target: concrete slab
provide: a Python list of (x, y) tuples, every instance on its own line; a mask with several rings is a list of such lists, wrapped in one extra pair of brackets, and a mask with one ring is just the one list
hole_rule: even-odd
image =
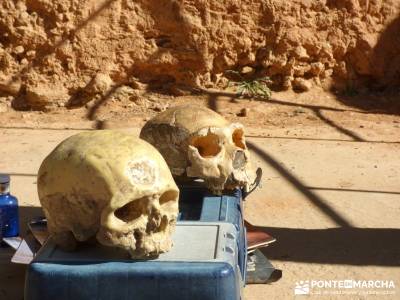
[[(245, 206), (247, 220), (276, 237), (278, 241), (263, 251), (275, 266), (283, 270), (283, 278), (274, 284), (246, 286), (244, 299), (293, 299), (296, 282), (308, 280), (394, 280), (396, 289), (386, 289), (397, 294), (386, 295), (384, 299), (398, 299), (400, 293), (400, 142), (371, 142), (340, 140), (335, 136), (335, 140), (312, 138), (286, 137), (274, 138), (274, 132), (268, 132), (269, 138), (263, 133), (264, 138), (253, 137), (248, 139), (248, 144), (253, 153), (254, 163), (264, 169), (263, 188), (255, 191), (248, 199)], [(10, 173), (12, 178), (12, 192), (19, 198), (21, 209), (21, 221), (23, 226), (29, 218), (41, 214), (36, 189), (36, 174), (41, 161), (61, 140), (79, 131), (71, 130), (0, 129), (0, 171)], [(8, 262), (11, 254), (2, 249), (0, 259), (0, 299), (23, 299), (24, 267), (12, 265)], [(364, 298), (365, 289), (354, 295), (333, 295), (334, 289), (318, 289), (322, 292), (327, 292), (326, 298), (355, 299)], [(257, 130), (253, 130), (252, 135), (257, 137)], [(385, 289), (373, 289), (379, 293)], [(138, 133), (138, 128), (130, 131)], [(383, 299), (381, 294), (376, 299)]]

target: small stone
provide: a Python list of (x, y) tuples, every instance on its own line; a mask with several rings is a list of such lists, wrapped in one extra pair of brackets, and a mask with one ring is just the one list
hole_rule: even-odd
[(323, 63), (319, 62), (314, 62), (316, 63), (311, 63), (310, 73), (315, 76), (318, 76), (324, 71), (325, 67)]
[(285, 90), (287, 90), (291, 88), (292, 86), (291, 81), (292, 83), (293, 77), (291, 76), (285, 76), (282, 83), (282, 88)]
[(52, 109), (58, 106), (65, 104), (70, 98), (68, 93), (68, 89), (61, 84), (57, 84), (53, 85), (49, 84), (35, 83), (37, 84), (26, 86), (26, 100), (29, 105), (34, 109)]
[(26, 52), (26, 56), (31, 59), (35, 57), (36, 53), (36, 51), (34, 50), (30, 50)]
[(25, 120), (28, 120), (32, 119), (32, 115), (27, 112), (25, 112), (22, 114), (22, 118)]
[(146, 90), (148, 87), (148, 85), (143, 83), (142, 83), (136, 79), (135, 80), (134, 78), (130, 80), (129, 85), (134, 89), (142, 90)]
[(17, 54), (22, 54), (24, 51), (24, 47), (20, 45), (20, 46), (15, 47), (14, 49), (14, 53)]
[(312, 85), (313, 84), (309, 81), (302, 78), (296, 78), (292, 81), (292, 85), (294, 90), (303, 91), (308, 91), (311, 89)]
[(168, 104), (159, 103), (155, 103), (151, 108), (153, 110), (157, 112), (162, 112), (166, 110), (169, 106)]
[(331, 77), (333, 73), (333, 69), (328, 69), (326, 70), (319, 75), (323, 78), (327, 78)]
[(127, 99), (133, 102), (140, 96), (140, 92), (136, 90), (135, 90), (129, 86), (125, 85), (123, 85), (113, 90), (112, 94), (110, 96), (110, 100), (117, 102), (121, 102), (127, 100)]
[(8, 107), (6, 103), (1, 103), (0, 101), (0, 113), (4, 113), (8, 111)]
[(108, 74), (101, 73), (97, 73), (90, 82), (86, 91), (92, 94), (102, 94), (108, 91), (113, 84), (114, 83)]
[(298, 59), (305, 60), (309, 58), (309, 54), (308, 56), (306, 49), (304, 47), (300, 46), (298, 46), (295, 50), (295, 54)]
[(253, 68), (249, 66), (245, 66), (241, 69), (241, 73), (244, 74), (249, 74), (254, 73), (254, 68)]
[(242, 108), (241, 111), (236, 115), (242, 117), (247, 117), (250, 111), (250, 109), (248, 108)]
[(14, 79), (10, 77), (6, 77), (8, 78), (0, 78), (0, 91), (4, 92), (11, 95), (17, 95), (20, 91), (21, 87), (21, 83), (20, 79)]
[(299, 114), (306, 113), (306, 110), (300, 107), (296, 108), (293, 112), (295, 113), (293, 114)]

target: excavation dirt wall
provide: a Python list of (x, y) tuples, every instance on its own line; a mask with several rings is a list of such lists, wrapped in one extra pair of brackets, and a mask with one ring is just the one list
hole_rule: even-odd
[(400, 0), (256, 0), (252, 1), (218, 0), (152, 0), (78, 0), (1, 0), (0, 5), (0, 95), (3, 101), (12, 101), (16, 108), (42, 109), (57, 106), (82, 105), (100, 94), (105, 94), (117, 86), (126, 86), (125, 92), (128, 97), (135, 96), (135, 90), (150, 87), (171, 89), (175, 86), (201, 87), (225, 87), (231, 69), (253, 77), (270, 76), (273, 88), (305, 90), (316, 84), (326, 87), (354, 88), (361, 86), (380, 89), (397, 86), (400, 82)]

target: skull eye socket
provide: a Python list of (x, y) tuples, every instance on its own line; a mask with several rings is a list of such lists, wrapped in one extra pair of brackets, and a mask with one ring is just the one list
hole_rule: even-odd
[(244, 150), (246, 149), (245, 141), (244, 137), (244, 133), (242, 129), (235, 129), (232, 135), (232, 139), (234, 144), (238, 147)]
[(205, 158), (208, 158), (216, 156), (221, 150), (221, 148), (219, 145), (219, 138), (216, 134), (210, 133), (209, 132), (206, 136), (202, 136), (196, 137), (192, 140), (191, 145), (195, 147), (198, 151), (201, 156)]
[(149, 199), (145, 197), (129, 202), (123, 206), (115, 210), (114, 215), (119, 219), (126, 223), (129, 223), (137, 219), (143, 214), (146, 212), (149, 205)]
[(170, 190), (165, 192), (160, 196), (159, 201), (160, 205), (166, 204), (171, 201), (175, 201), (178, 197), (178, 193), (177, 192), (173, 190)]

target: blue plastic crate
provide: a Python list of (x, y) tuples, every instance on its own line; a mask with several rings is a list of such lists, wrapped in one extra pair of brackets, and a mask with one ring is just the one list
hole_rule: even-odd
[(246, 230), (244, 224), (242, 191), (239, 189), (219, 195), (212, 194), (201, 184), (192, 183), (188, 185), (180, 185), (179, 214), (178, 221), (218, 222), (225, 222), (233, 224), (236, 228), (238, 237), (237, 241), (239, 250), (238, 255), (238, 261), (243, 282), (245, 286), (247, 256), (247, 247)]
[(96, 247), (81, 249), (77, 252), (67, 253), (60, 250), (50, 241), (40, 252), (28, 269), (26, 281), (25, 298), (29, 300), (42, 299), (75, 299), (141, 299), (150, 300), (189, 299), (232, 300), (239, 299), (245, 282), (247, 255), (246, 236), (242, 213), (242, 194), (240, 190), (220, 196), (211, 194), (201, 185), (180, 186), (179, 215), (176, 232), (173, 237), (175, 245), (171, 251), (160, 256), (157, 260), (145, 261), (133, 261), (127, 257), (126, 253), (107, 247)]
[(28, 269), (26, 280), (25, 299), (30, 300), (68, 300), (84, 300), (88, 299), (121, 300), (127, 299), (160, 300), (196, 299), (203, 300), (235, 300), (241, 298), (242, 282), (238, 264), (237, 230), (232, 224), (221, 222), (216, 223), (198, 222), (182, 222), (177, 225), (176, 231), (173, 236), (174, 246), (170, 252), (160, 255), (157, 259), (144, 261), (129, 259), (126, 253), (114, 248), (99, 246), (93, 246), (81, 247), (78, 251), (69, 253), (61, 250), (50, 240), (41, 250)]

